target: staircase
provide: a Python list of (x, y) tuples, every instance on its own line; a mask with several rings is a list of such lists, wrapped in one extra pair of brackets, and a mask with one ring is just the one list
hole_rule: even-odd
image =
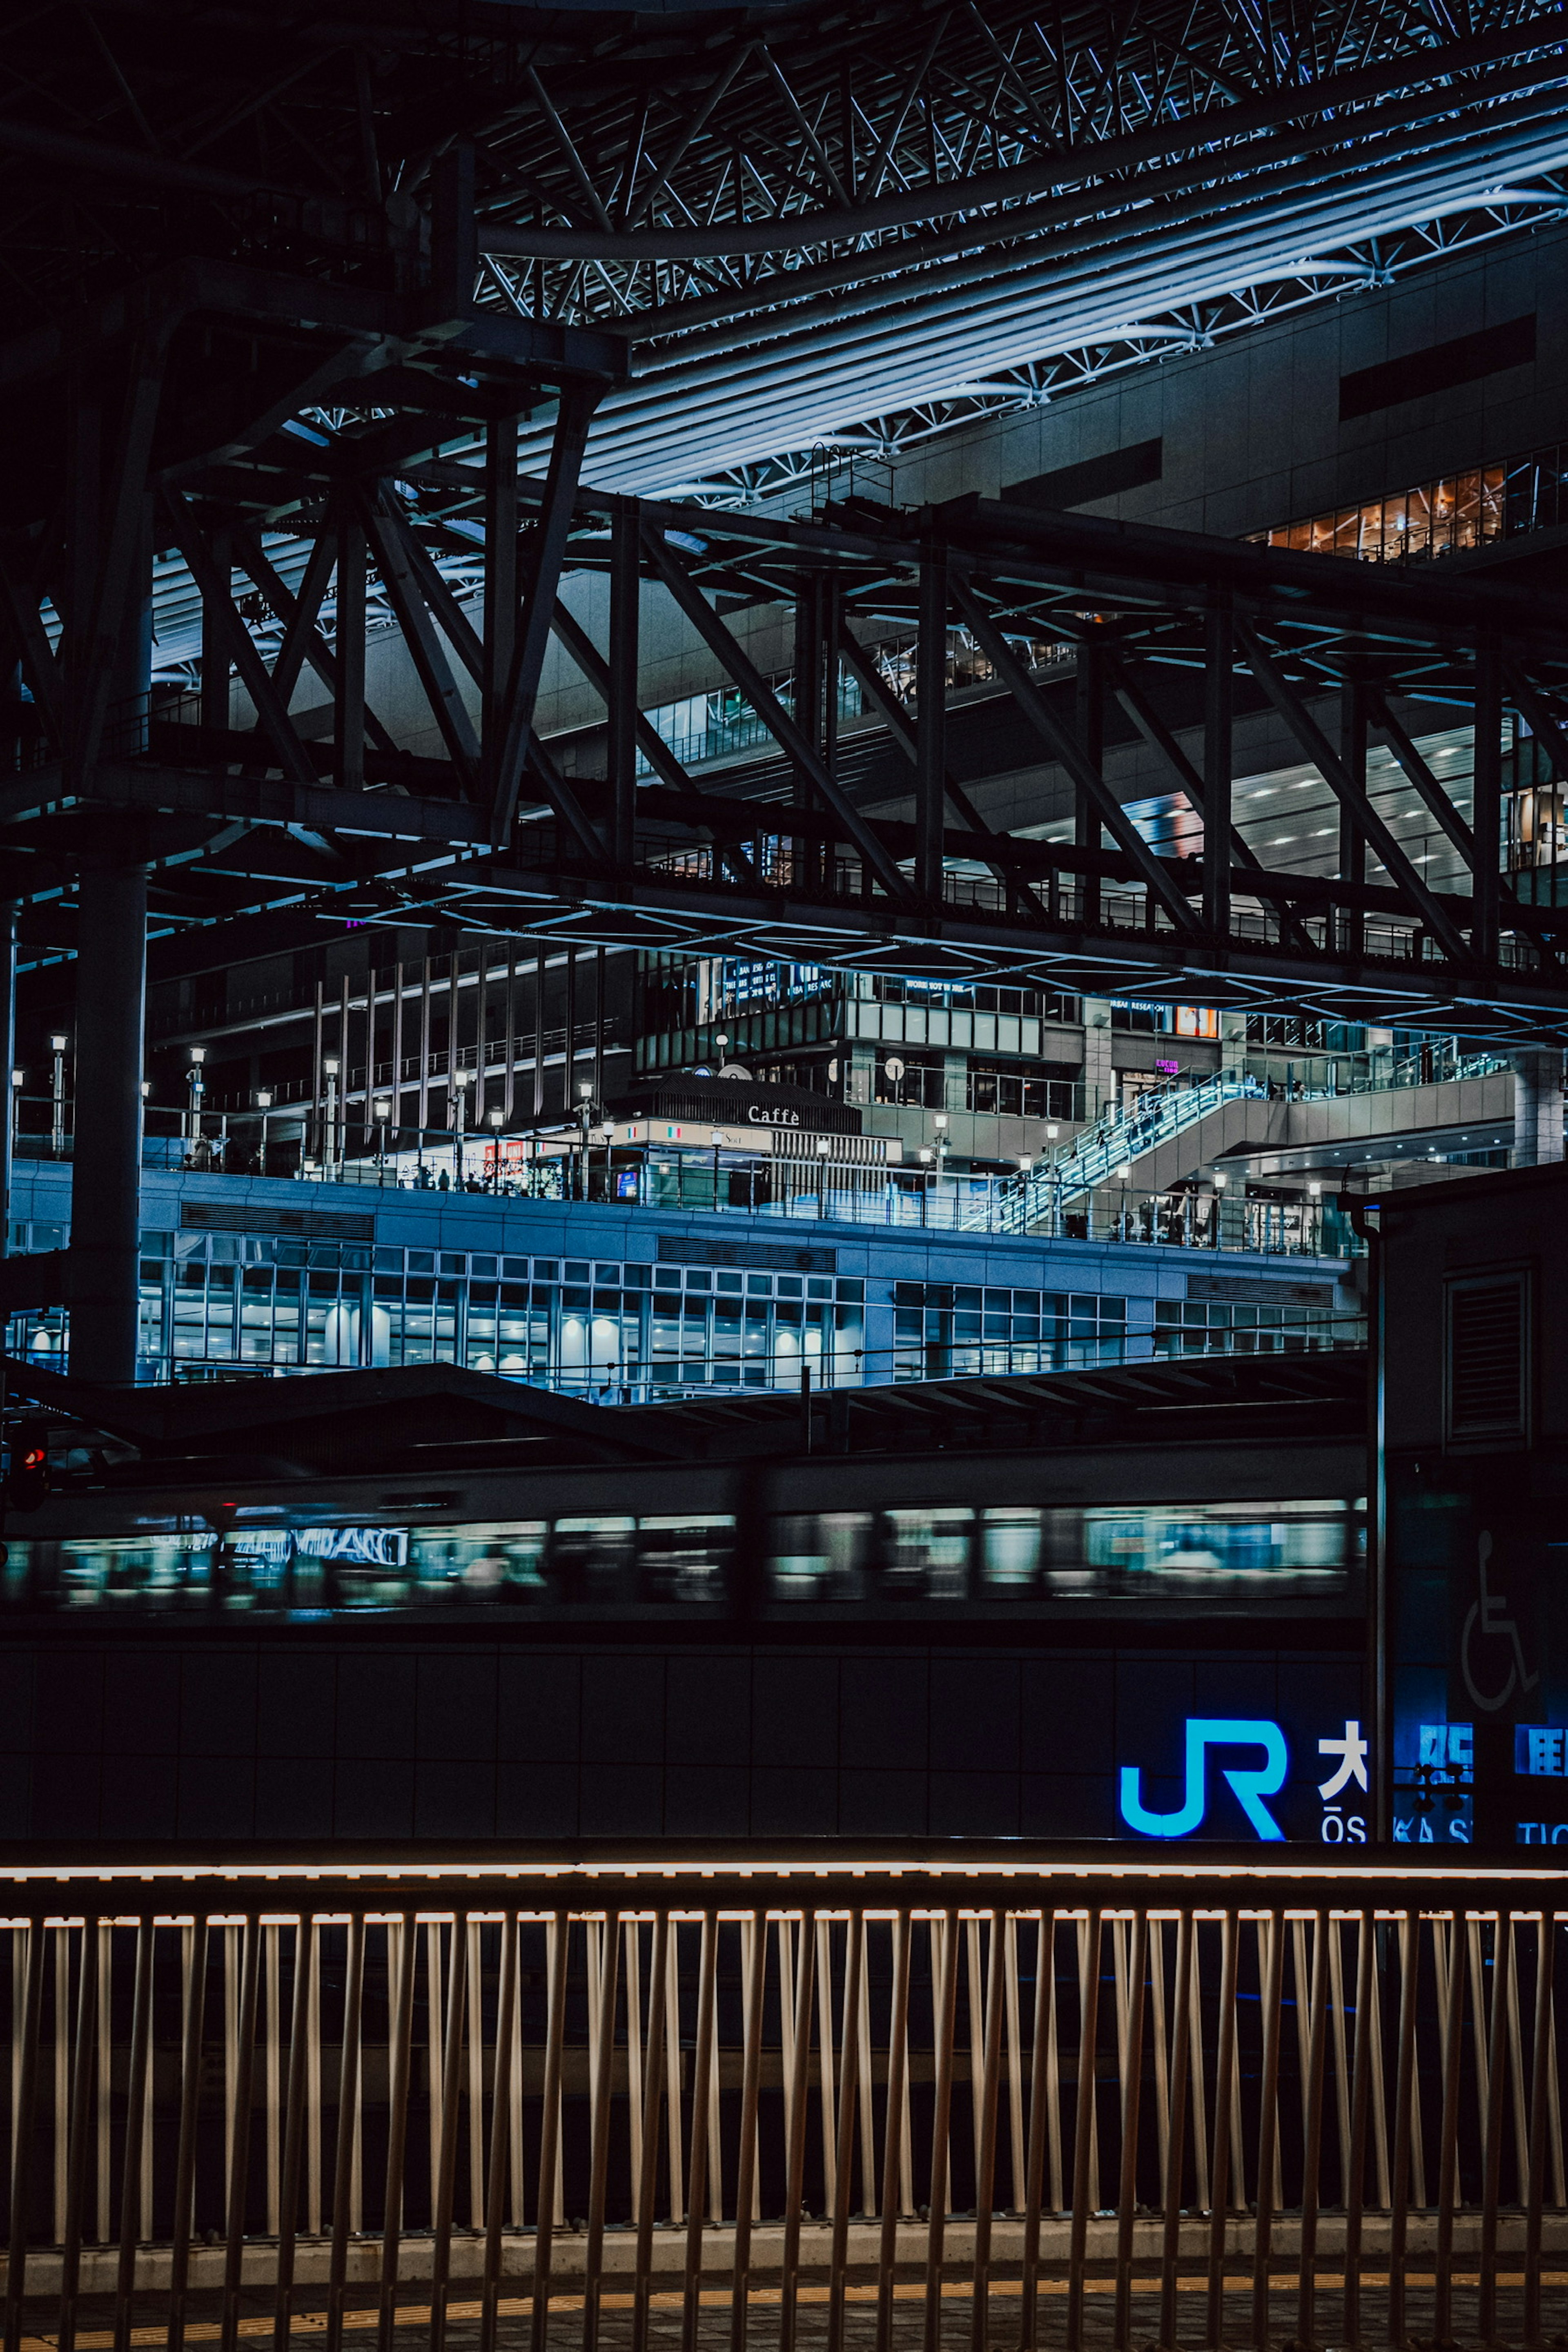
[(1264, 1097), (1266, 1091), (1257, 1080), (1238, 1073), (1222, 1073), (1198, 1085), (1146, 1092), (1131, 1108), (1108, 1112), (1079, 1133), (1069, 1150), (1052, 1165), (1042, 1163), (1002, 1192), (998, 1205), (1001, 1229), (1023, 1234), (1047, 1221), (1061, 1206), (1110, 1180), (1121, 1169), (1202, 1120), (1227, 1102), (1244, 1097)]

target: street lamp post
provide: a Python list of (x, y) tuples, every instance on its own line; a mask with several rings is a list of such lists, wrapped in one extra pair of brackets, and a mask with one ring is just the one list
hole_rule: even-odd
[(187, 1075), (188, 1098), (187, 1117), (188, 1122), (188, 1139), (194, 1147), (200, 1140), (202, 1107), (205, 1089), (204, 1070), (206, 1050), (204, 1046), (195, 1045), (190, 1050), (190, 1065)]
[(588, 1082), (579, 1080), (577, 1115), (580, 1130), (579, 1160), (579, 1197), (585, 1202), (588, 1197), (590, 1133), (593, 1121), (593, 1087)]
[(259, 1164), (258, 1171), (264, 1178), (267, 1173), (268, 1123), (268, 1116), (274, 1098), (271, 1089), (259, 1089), (256, 1097), (257, 1106), (261, 1115), (260, 1127)]
[(64, 1034), (55, 1034), (50, 1038), (52, 1058), (52, 1104), (51, 1145), (52, 1157), (58, 1160), (64, 1157), (65, 1135), (65, 1057), (68, 1041)]
[(384, 1167), (386, 1156), (387, 1141), (387, 1128), (391, 1114), (391, 1104), (389, 1099), (378, 1098), (374, 1102), (374, 1113), (377, 1125), (376, 1161), (378, 1168)]
[(492, 1134), (491, 1153), (491, 1191), (499, 1192), (500, 1187), (500, 1131), (504, 1118), (504, 1110), (496, 1106), (489, 1110), (488, 1117)]
[(337, 1056), (325, 1056), (322, 1065), (326, 1091), (325, 1129), (321, 1157), (326, 1176), (330, 1181), (336, 1173), (338, 1133), (338, 1100), (340, 1061)]
[(463, 1185), (464, 1147), (467, 1119), (467, 1089), (473, 1075), (464, 1069), (453, 1072), (451, 1087), (452, 1125), (454, 1139), (454, 1164), (453, 1185), (455, 1190), (461, 1190)]

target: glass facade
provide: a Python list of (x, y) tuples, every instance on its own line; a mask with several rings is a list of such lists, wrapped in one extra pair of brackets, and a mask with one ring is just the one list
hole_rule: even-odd
[(896, 1377), (905, 1379), (1036, 1372), (1122, 1360), (1126, 1351), (1128, 1301), (1122, 1297), (902, 1281), (894, 1286)]
[[(798, 1388), (803, 1366), (827, 1387), (865, 1378), (864, 1280), (735, 1269), (491, 1255), (212, 1232), (142, 1234), (141, 1350), (143, 1378), (158, 1380), (446, 1362), (578, 1393), (637, 1401), (692, 1387)], [(61, 1356), (66, 1331), (63, 1309), (13, 1318), (11, 1348), (43, 1365)]]
[(1208, 1596), (1235, 1591), (1342, 1591), (1364, 1560), (1364, 1502), (1332, 1500), (1079, 1508), (952, 1506), (782, 1516), (773, 1519), (768, 1571), (771, 1594), (776, 1601), (832, 1602), (1145, 1596), (1161, 1588)]
[[(1163, 1356), (1212, 1352), (1266, 1353), (1334, 1344), (1343, 1337), (1346, 1319), (1330, 1307), (1190, 1300), (1155, 1302), (1154, 1354)], [(1286, 1206), (1279, 1213), (1287, 1216), (1292, 1212)]]
[(1568, 445), (1557, 445), (1497, 464), (1454, 474), (1382, 499), (1331, 509), (1255, 535), (1261, 544), (1382, 562), (1434, 558), (1568, 520)]

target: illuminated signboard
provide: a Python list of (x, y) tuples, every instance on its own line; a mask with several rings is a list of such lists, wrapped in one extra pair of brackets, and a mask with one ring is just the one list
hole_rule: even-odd
[[(1151, 1758), (1148, 1766), (1122, 1762), (1118, 1772), (1118, 1806), (1122, 1827), (1146, 1838), (1251, 1837), (1268, 1843), (1311, 1837), (1329, 1844), (1364, 1843), (1368, 1836), (1371, 1743), (1359, 1718), (1346, 1718), (1337, 1732), (1321, 1734), (1295, 1770), (1291, 1743), (1282, 1724), (1269, 1717), (1188, 1717), (1183, 1728), (1180, 1773), (1173, 1784), (1156, 1776), (1169, 1770), (1169, 1757)], [(1178, 1801), (1151, 1801), (1154, 1792)]]

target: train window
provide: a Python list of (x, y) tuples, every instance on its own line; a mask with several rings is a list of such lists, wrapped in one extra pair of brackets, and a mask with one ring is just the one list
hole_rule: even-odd
[(1349, 1562), (1352, 1520), (1342, 1501), (1270, 1501), (1265, 1504), (1215, 1504), (1149, 1507), (1139, 1511), (1094, 1509), (1084, 1512), (1084, 1565), (1110, 1574), (1179, 1580), (1190, 1585), (1289, 1575), (1294, 1578), (1342, 1573)]
[(1042, 1559), (1042, 1515), (1038, 1510), (1023, 1508), (988, 1508), (984, 1515), (980, 1559), (980, 1580), (984, 1590), (1005, 1593), (1035, 1588)]
[(960, 1599), (967, 1597), (969, 1550), (974, 1513), (967, 1507), (933, 1507), (921, 1509), (894, 1509), (886, 1514), (888, 1531), (883, 1561), (883, 1586), (889, 1598)]
[(545, 1522), (512, 1522), (416, 1529), (409, 1538), (414, 1590), (410, 1597), (466, 1599), (476, 1601), (538, 1601), (545, 1598), (544, 1559), (547, 1528)]
[(783, 1601), (853, 1601), (864, 1599), (868, 1591), (875, 1523), (870, 1513), (846, 1512), (782, 1516), (773, 1521), (769, 1578), (772, 1597)]
[(734, 1535), (734, 1519), (729, 1515), (643, 1517), (637, 1525), (641, 1597), (646, 1601), (671, 1603), (715, 1603), (722, 1601)]
[(557, 1598), (569, 1605), (603, 1606), (636, 1599), (636, 1520), (631, 1517), (565, 1517), (554, 1523), (549, 1559), (551, 1581)]

